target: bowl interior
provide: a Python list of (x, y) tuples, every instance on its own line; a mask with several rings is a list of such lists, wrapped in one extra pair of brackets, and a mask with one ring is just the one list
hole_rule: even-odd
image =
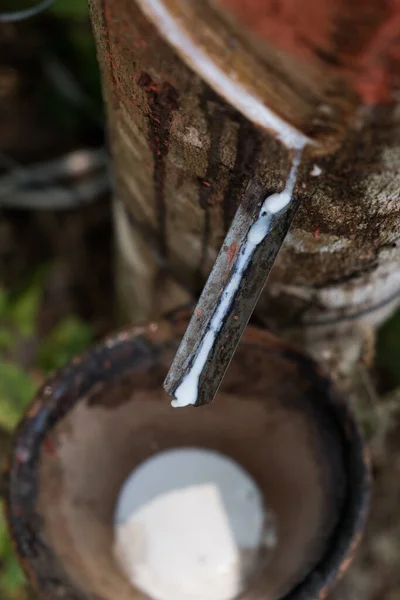
[[(176, 342), (158, 343), (134, 336), (107, 348), (106, 361), (93, 367), (93, 357), (73, 367), (81, 377), (79, 386), (63, 388), (65, 398), (57, 401), (64, 409), (48, 421), (38, 449), (33, 469), (36, 488), (36, 500), (34, 506), (36, 534), (46, 559), (39, 564), (33, 557), (30, 562), (36, 584), (44, 588), (39, 577), (49, 577), (49, 554), (61, 586), (68, 583), (73, 591), (68, 598), (93, 598), (104, 600), (136, 600), (147, 597), (131, 586), (113, 557), (113, 516), (120, 488), (134, 467), (153, 454), (166, 449), (193, 446), (213, 449), (231, 457), (250, 473), (262, 491), (265, 503), (274, 513), (277, 521), (278, 543), (270, 561), (244, 595), (245, 599), (257, 598), (270, 599), (281, 598), (307, 578), (328, 553), (337, 533), (349, 492), (349, 461), (347, 457), (346, 435), (328, 381), (316, 373), (313, 363), (267, 337), (257, 339), (248, 334), (238, 350), (215, 402), (209, 406), (173, 409), (161, 385), (173, 355)], [(86, 386), (82, 382), (82, 374), (91, 370)], [(50, 388), (54, 391), (61, 380), (56, 380)]]

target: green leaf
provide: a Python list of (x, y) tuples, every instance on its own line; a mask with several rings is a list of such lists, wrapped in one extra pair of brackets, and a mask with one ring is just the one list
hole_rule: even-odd
[(0, 559), (1, 563), (0, 578), (0, 592), (2, 592), (1, 597), (4, 597), (4, 594), (12, 595), (21, 587), (25, 585), (25, 577), (19, 564), (10, 538), (6, 524), (3, 509), (0, 512)]
[(15, 339), (15, 335), (10, 330), (6, 328), (0, 327), (0, 349), (7, 349), (11, 348), (14, 344)]
[(50, 371), (59, 368), (64, 365), (74, 356), (79, 353), (89, 345), (93, 338), (92, 328), (86, 323), (77, 317), (72, 316), (63, 320), (59, 325), (55, 327), (46, 340), (43, 341), (39, 350), (38, 364), (44, 371)]
[(36, 391), (37, 386), (31, 377), (17, 365), (12, 363), (0, 361), (0, 426), (9, 431), (13, 429), (20, 419), (26, 407)]
[(33, 335), (36, 329), (36, 321), (42, 290), (42, 281), (35, 278), (31, 284), (21, 292), (11, 295), (9, 303), (10, 307), (9, 310), (10, 318), (19, 334), (27, 337)]
[(19, 564), (18, 560), (14, 554), (10, 554), (3, 562), (0, 572), (0, 588), (6, 595), (14, 595), (15, 592), (26, 584), (26, 580), (23, 572)]
[(10, 547), (10, 542), (4, 512), (3, 506), (0, 512), (0, 559), (2, 559), (9, 553)]

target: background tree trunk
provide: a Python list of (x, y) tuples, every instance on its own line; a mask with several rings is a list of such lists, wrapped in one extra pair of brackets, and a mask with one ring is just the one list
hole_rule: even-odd
[[(201, 290), (247, 183), (254, 176), (260, 177), (268, 191), (282, 190), (290, 164), (290, 152), (273, 134), (255, 124), (207, 84), (194, 68), (190, 68), (142, 11), (145, 0), (89, 0), (101, 67), (117, 193), (114, 205), (118, 269), (118, 295), (125, 317), (134, 322), (149, 320), (196, 298)], [(332, 56), (318, 56), (318, 63), (281, 67), (281, 53), (277, 81), (282, 82), (282, 104), (274, 95), (274, 74), (269, 87), (259, 92), (272, 108), (299, 130), (322, 143), (305, 152), (295, 191), (303, 200), (256, 311), (257, 320), (271, 329), (304, 345), (339, 371), (358, 360), (371, 331), (396, 307), (400, 298), (399, 137), (400, 110), (394, 106), (362, 106), (362, 81), (331, 69)], [(264, 55), (260, 60), (268, 85), (271, 69)], [(297, 80), (309, 81), (309, 99)], [(321, 73), (326, 71), (329, 85), (322, 85)], [(343, 22), (343, 33), (355, 24)], [(288, 93), (293, 80), (293, 94)]]

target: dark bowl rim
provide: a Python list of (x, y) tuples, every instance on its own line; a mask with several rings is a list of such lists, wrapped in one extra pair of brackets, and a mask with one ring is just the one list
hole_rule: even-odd
[[(36, 490), (36, 468), (39, 456), (39, 449), (54, 425), (88, 392), (80, 392), (80, 371), (87, 370), (91, 376), (91, 387), (97, 382), (105, 383), (129, 371), (131, 366), (131, 353), (139, 343), (144, 357), (148, 351), (149, 365), (154, 361), (154, 340), (164, 351), (166, 338), (172, 340), (183, 333), (184, 326), (181, 319), (165, 321), (120, 330), (76, 357), (64, 367), (50, 375), (33, 398), (15, 432), (12, 446), (4, 475), (4, 503), (7, 522), (16, 553), (30, 584), (44, 600), (56, 600), (46, 588), (46, 573), (38, 572), (32, 563), (45, 549), (30, 522), (35, 516)], [(315, 361), (307, 355), (269, 333), (250, 325), (245, 332), (242, 343), (263, 348), (274, 345), (287, 359), (300, 361), (304, 370), (316, 380), (326, 394), (326, 401), (338, 421), (347, 445), (349, 489), (339, 525), (335, 531), (328, 550), (311, 572), (280, 600), (323, 600), (350, 564), (361, 540), (369, 506), (371, 487), (371, 469), (369, 453), (356, 421), (343, 395), (337, 391), (333, 382)], [(65, 574), (60, 584), (71, 586), (69, 598), (80, 600), (88, 597), (79, 592)], [(166, 322), (167, 327), (160, 336), (158, 332)], [(25, 481), (29, 481), (28, 490)]]

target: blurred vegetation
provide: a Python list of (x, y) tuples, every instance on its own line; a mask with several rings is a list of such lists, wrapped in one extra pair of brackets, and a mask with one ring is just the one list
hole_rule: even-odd
[[(34, 48), (34, 58), (40, 65), (40, 84), (30, 90), (39, 115), (57, 132), (67, 149), (75, 143), (99, 144), (103, 143), (102, 104), (95, 48), (89, 20), (87, 0), (58, 0), (42, 15), (12, 26), (20, 38), (21, 55), (25, 44), (28, 57)], [(93, 338), (93, 327), (74, 314), (66, 315), (44, 335), (37, 323), (42, 306), (47, 266), (35, 271), (22, 286), (18, 285), (18, 289), (3, 289), (0, 277), (0, 455), (2, 463), (8, 451), (12, 431), (46, 375), (52, 370), (60, 367), (90, 344)], [(0, 600), (27, 600), (33, 597), (25, 582), (25, 578), (16, 559), (8, 534), (3, 512), (0, 510)], [(24, 9), (35, 3), (30, 0), (2, 0), (0, 10), (4, 12)]]
[[(10, 292), (0, 289), (0, 436), (4, 441), (9, 437), (35, 392), (48, 372), (62, 366), (76, 354), (82, 351), (92, 340), (92, 327), (74, 315), (68, 316), (59, 322), (46, 337), (41, 338), (37, 330), (38, 312), (43, 291), (44, 271), (42, 268), (24, 288), (16, 292)], [(0, 598), (4, 600), (18, 600), (26, 597), (25, 580), (14, 554), (5, 524), (3, 513), (0, 517)], [(31, 350), (31, 356), (27, 358), (24, 350), (28, 346)]]

